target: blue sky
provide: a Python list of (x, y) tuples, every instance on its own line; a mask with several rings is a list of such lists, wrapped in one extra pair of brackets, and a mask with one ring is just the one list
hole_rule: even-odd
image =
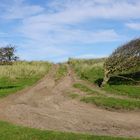
[(132, 39), (140, 37), (140, 0), (75, 0), (0, 0), (0, 46), (3, 46), (7, 44), (13, 44), (17, 46), (17, 53), (21, 59), (30, 60), (47, 60), (55, 62), (66, 61), (69, 57), (80, 58), (96, 58), (108, 56), (115, 48)]

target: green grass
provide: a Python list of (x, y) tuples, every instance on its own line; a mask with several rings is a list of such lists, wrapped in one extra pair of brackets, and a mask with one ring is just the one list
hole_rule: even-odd
[(45, 75), (47, 74), (51, 66), (52, 65), (46, 62), (17, 62), (12, 65), (8, 66), (0, 66), (0, 97), (4, 97), (8, 95), (24, 88), (33, 85), (35, 83)]
[(127, 96), (133, 98), (139, 98), (140, 100), (140, 86), (130, 85), (106, 85), (103, 89), (110, 92), (110, 93), (115, 94)]
[(80, 83), (75, 83), (73, 86), (76, 88), (80, 89), (80, 90), (89, 94), (93, 96), (88, 97), (90, 96), (87, 97), (85, 94), (85, 97), (80, 100), (83, 101), (87, 103), (92, 103), (98, 105), (96, 106), (101, 106), (105, 108), (119, 109), (126, 110), (140, 110), (140, 100), (134, 100), (130, 98), (131, 99), (122, 99), (115, 97), (117, 98), (113, 97), (107, 97), (107, 95), (105, 94), (101, 94), (99, 91), (98, 94), (94, 94), (96, 93), (98, 93), (93, 90), (93, 89), (86, 86)]
[(86, 68), (80, 73), (79, 71), (79, 74), (81, 78), (82, 79), (87, 80), (93, 83), (96, 83), (98, 79), (102, 79), (103, 78), (104, 72), (102, 68), (97, 66), (97, 67)]
[(80, 83), (76, 83), (72, 86), (74, 87), (81, 90), (81, 91), (85, 92), (89, 94), (93, 94), (97, 93), (97, 92), (86, 86)]
[(103, 60), (105, 59), (94, 59), (96, 60), (92, 59), (94, 60), (90, 59), (92, 60), (74, 60), (70, 63), (73, 63), (71, 64), (74, 69), (76, 73), (81, 79), (91, 81), (89, 82), (95, 83), (98, 81), (96, 80), (102, 79), (104, 75), (103, 64)]
[(93, 96), (88, 97), (90, 96), (87, 97), (85, 94), (85, 97), (80, 100), (83, 101), (87, 103), (92, 103), (98, 105), (96, 106), (101, 106), (105, 108), (119, 109), (130, 110), (140, 110), (140, 100), (136, 100), (129, 98), (131, 99), (121, 99), (117, 97), (116, 98), (114, 97), (107, 97), (107, 95), (105, 94), (101, 94), (99, 91), (98, 93), (93, 90), (93, 89), (86, 86), (80, 83), (75, 83), (73, 86), (76, 88), (80, 89), (80, 90), (89, 94)]
[(80, 100), (83, 101), (87, 103), (92, 103), (98, 105), (96, 106), (101, 106), (107, 108), (118, 109), (133, 110), (140, 109), (140, 101), (135, 100), (123, 99), (116, 98), (110, 97), (100, 97), (102, 96), (98, 97), (93, 97), (94, 96), (90, 97), (85, 97)]
[(123, 138), (117, 137), (101, 136), (97, 136), (85, 134), (65, 133), (63, 132), (47, 131), (46, 131), (35, 129), (24, 127), (13, 125), (5, 122), (1, 122), (0, 120), (0, 140), (140, 140), (137, 138)]
[(67, 71), (67, 66), (63, 64), (60, 64), (58, 69), (55, 75), (55, 80), (58, 81), (59, 80), (66, 75), (68, 70)]

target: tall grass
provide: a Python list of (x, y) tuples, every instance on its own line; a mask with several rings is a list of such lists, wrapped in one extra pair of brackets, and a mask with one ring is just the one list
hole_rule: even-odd
[(16, 62), (12, 65), (1, 65), (0, 68), (0, 78), (5, 77), (9, 79), (16, 80), (18, 78), (24, 78), (32, 76), (42, 75), (42, 74), (46, 73), (46, 69), (47, 71), (49, 67), (48, 67), (50, 64), (46, 62), (28, 62), (22, 61), (24, 62)]
[(3, 97), (9, 94), (17, 91), (27, 86), (29, 86), (36, 82), (38, 80), (46, 74), (49, 70), (51, 66), (51, 64), (47, 62), (28, 62), (22, 61), (24, 62), (16, 62), (12, 65), (1, 65), (0, 68), (0, 97)]
[(103, 78), (104, 76), (104, 72), (103, 68), (104, 60), (106, 59), (88, 59), (90, 60), (82, 59), (73, 59), (69, 62), (74, 69), (77, 74), (81, 79), (90, 81), (91, 82), (96, 83), (97, 81), (98, 80)]

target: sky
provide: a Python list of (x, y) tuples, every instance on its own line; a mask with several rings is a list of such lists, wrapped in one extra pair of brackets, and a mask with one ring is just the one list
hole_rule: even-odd
[(69, 58), (95, 58), (106, 57), (110, 55), (114, 49), (118, 47), (132, 39), (140, 37), (140, 0), (0, 0), (0, 47), (10, 44), (17, 46), (17, 54), (21, 59), (26, 60), (46, 60), (54, 62), (61, 62), (65, 61)]

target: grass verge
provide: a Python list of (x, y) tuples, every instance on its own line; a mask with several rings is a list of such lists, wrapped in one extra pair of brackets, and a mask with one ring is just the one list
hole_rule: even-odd
[(140, 101), (134, 100), (125, 99), (121, 99), (110, 97), (95, 97), (91, 96), (93, 97), (85, 97), (80, 100), (83, 101), (87, 103), (93, 103), (97, 105), (98, 106), (104, 107), (105, 108), (118, 109), (133, 110), (139, 110), (140, 108)]
[(121, 95), (126, 96), (133, 98), (137, 98), (140, 99), (140, 86), (130, 85), (107, 85), (109, 84), (105, 85), (105, 87), (103, 89), (113, 94)]
[(44, 131), (36, 129), (35, 129), (24, 127), (13, 125), (5, 122), (1, 122), (0, 120), (0, 140), (138, 140), (140, 139), (130, 138), (122, 138), (118, 137), (102, 136), (97, 136), (85, 134), (65, 133), (63, 132), (48, 131)]

